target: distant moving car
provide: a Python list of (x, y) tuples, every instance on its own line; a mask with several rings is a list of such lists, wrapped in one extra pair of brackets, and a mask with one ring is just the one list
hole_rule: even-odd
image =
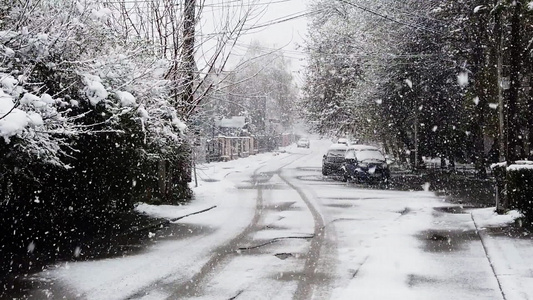
[(310, 142), (308, 138), (300, 138), (297, 142), (297, 147), (299, 148), (301, 147), (306, 148), (310, 148)]
[(356, 182), (369, 182), (367, 183), (383, 182), (387, 183), (390, 179), (390, 171), (384, 155), (378, 148), (367, 145), (355, 145), (347, 148), (345, 155), (345, 161), (342, 168), (344, 172), (344, 180), (352, 180)]
[(341, 176), (344, 175), (344, 171), (340, 168), (344, 165), (345, 159), (345, 154), (347, 147), (345, 144), (334, 144), (330, 146), (327, 152), (323, 157), (322, 164), (322, 174), (325, 176), (333, 175), (337, 175)]
[(340, 138), (337, 140), (337, 144), (343, 144), (347, 146), (351, 145), (350, 144), (350, 141), (348, 139), (344, 138)]

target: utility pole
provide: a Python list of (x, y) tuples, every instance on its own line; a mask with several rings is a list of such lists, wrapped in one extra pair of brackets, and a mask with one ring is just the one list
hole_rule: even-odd
[(196, 18), (195, 14), (196, 0), (184, 0), (183, 13), (183, 45), (181, 58), (183, 62), (183, 67), (185, 72), (184, 85), (184, 90), (182, 96), (182, 104), (185, 109), (182, 113), (186, 113), (188, 109), (193, 103), (194, 98), (193, 91), (193, 85), (195, 73), (194, 47), (195, 45), (195, 32)]
[[(494, 20), (494, 32), (496, 49), (495, 51), (496, 56), (497, 78), (498, 87), (497, 88), (498, 101), (499, 131), (499, 162), (506, 160), (507, 148), (507, 141), (505, 129), (505, 109), (506, 105), (503, 93), (504, 88), (503, 75), (503, 57), (502, 53), (503, 47), (502, 14), (502, 9), (500, 7), (495, 11)], [(500, 5), (499, 0), (496, 0), (496, 5)]]
[[(195, 69), (196, 67), (194, 55), (195, 37), (196, 14), (195, 14), (196, 0), (184, 0), (183, 5), (183, 43), (181, 57), (183, 64), (184, 79), (183, 80), (183, 89), (180, 106), (179, 106), (182, 110), (181, 115), (187, 118), (187, 113), (194, 104), (194, 91), (193, 87), (195, 76)], [(196, 133), (192, 133), (194, 134), (191, 148), (192, 152), (190, 157), (192, 161), (190, 166), (193, 173), (196, 187), (198, 186), (196, 174), (196, 155), (195, 142), (197, 138)]]

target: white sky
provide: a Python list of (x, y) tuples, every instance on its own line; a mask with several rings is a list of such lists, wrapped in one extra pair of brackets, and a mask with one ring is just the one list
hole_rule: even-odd
[[(201, 26), (205, 32), (212, 32), (210, 22), (218, 22), (217, 27), (220, 27), (221, 18), (220, 15), (227, 15), (227, 9), (232, 6), (235, 11), (237, 6), (242, 9), (244, 1), (244, 8), (253, 7), (253, 12), (248, 19), (247, 24), (244, 28), (255, 28), (248, 31), (238, 39), (234, 52), (234, 59), (231, 61), (237, 61), (239, 56), (245, 53), (248, 46), (253, 41), (259, 41), (265, 48), (265, 52), (270, 52), (271, 49), (282, 49), (284, 56), (291, 62), (291, 70), (296, 80), (300, 81), (298, 71), (302, 69), (305, 64), (305, 56), (301, 48), (298, 50), (298, 45), (302, 46), (306, 35), (307, 25), (307, 18), (299, 15), (307, 13), (307, 0), (245, 0), (241, 1), (219, 0), (208, 0), (204, 9), (204, 15), (206, 19)], [(239, 18), (238, 13), (233, 12), (234, 18), (233, 22)], [(213, 21), (208, 20), (210, 17)]]
[(307, 17), (295, 17), (307, 12), (306, 0), (288, 0), (284, 1), (274, 0), (264, 0), (263, 3), (270, 3), (266, 8), (265, 14), (259, 19), (258, 24), (268, 24), (294, 17), (294, 19), (284, 21), (255, 30), (248, 34), (242, 37), (242, 42), (248, 44), (253, 40), (258, 40), (266, 47), (275, 49), (282, 48), (284, 55), (292, 61), (294, 71), (298, 70), (301, 66), (305, 57), (301, 49), (298, 49), (298, 45), (302, 46), (305, 38), (307, 27)]

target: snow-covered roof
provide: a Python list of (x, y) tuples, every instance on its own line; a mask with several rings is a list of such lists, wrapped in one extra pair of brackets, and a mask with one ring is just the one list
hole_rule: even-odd
[(347, 145), (343, 144), (334, 144), (330, 146), (328, 150), (345, 150), (347, 149)]
[(533, 169), (533, 161), (521, 160), (522, 161), (517, 161), (513, 164), (512, 164), (507, 167), (507, 171), (513, 170)]
[(348, 149), (349, 150), (353, 149), (357, 151), (362, 150), (379, 150), (378, 148), (373, 146), (367, 145), (351, 145), (353, 146), (349, 146)]
[(220, 127), (227, 128), (243, 128), (246, 122), (245, 121), (245, 117), (243, 116), (234, 116), (230, 118), (224, 118), (216, 122), (216, 125)]

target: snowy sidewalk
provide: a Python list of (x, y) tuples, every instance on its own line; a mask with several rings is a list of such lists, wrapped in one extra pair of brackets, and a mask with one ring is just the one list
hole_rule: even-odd
[(515, 212), (507, 215), (498, 215), (494, 212), (494, 208), (488, 208), (484, 209), (477, 209), (472, 211), (472, 216), (475, 222), (487, 253), (506, 300), (525, 299), (533, 299), (533, 237), (525, 231), (512, 234), (509, 227), (514, 220), (518, 216)]

